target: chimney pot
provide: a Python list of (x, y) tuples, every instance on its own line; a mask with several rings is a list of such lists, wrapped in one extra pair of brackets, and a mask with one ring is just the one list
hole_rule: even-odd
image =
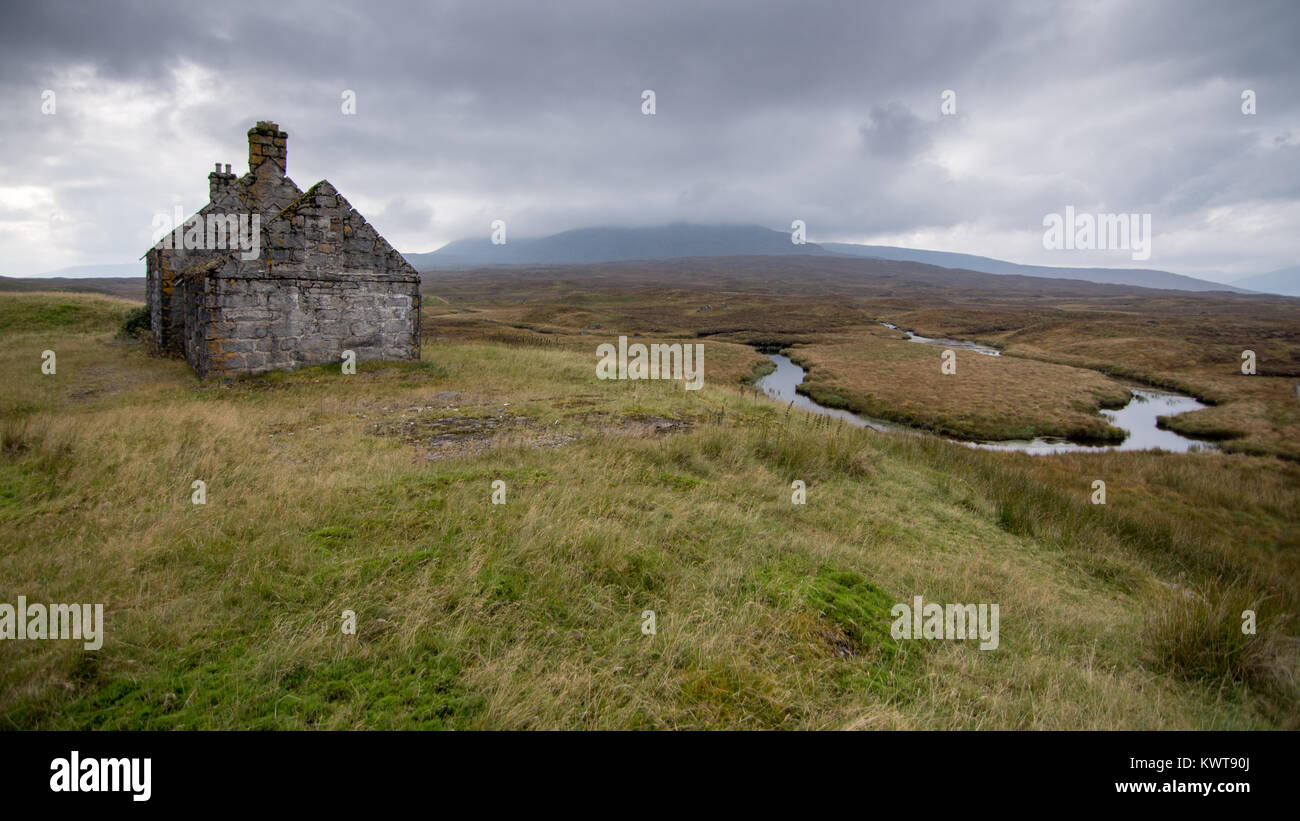
[(226, 185), (226, 177), (221, 174), (221, 163), (216, 163), (214, 171), (209, 174), (209, 184), (210, 188), (209, 195), (209, 201), (213, 203), (217, 201)]

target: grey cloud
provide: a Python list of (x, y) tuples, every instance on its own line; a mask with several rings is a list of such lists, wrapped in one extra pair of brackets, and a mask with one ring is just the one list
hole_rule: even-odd
[(923, 150), (929, 143), (930, 138), (927, 126), (922, 120), (900, 103), (892, 102), (871, 107), (868, 121), (858, 129), (865, 146), (872, 154), (892, 159), (907, 159)]
[(435, 215), (434, 209), (424, 204), (411, 201), (404, 197), (398, 197), (387, 202), (381, 211), (367, 215), (369, 222), (378, 227), (383, 232), (418, 232), (431, 230)]
[[(1264, 201), (1293, 205), (1299, 193), (1295, 142), (1273, 140), (1298, 128), (1300, 93), (1293, 43), (1300, 41), (1300, 8), (1289, 2), (1214, 3), (864, 2), (483, 2), (320, 4), (291, 1), (206, 5), (10, 2), (0, 39), (0, 188), (49, 190), (73, 227), (57, 232), (58, 252), (88, 263), (136, 259), (155, 211), (206, 197), (206, 171), (216, 160), (244, 167), (244, 132), (255, 119), (273, 119), (290, 133), (289, 174), (303, 186), (327, 177), (351, 200), (382, 204), (369, 217), (400, 249), (426, 250), (460, 236), (481, 235), (491, 218), (508, 218), (515, 237), (609, 223), (758, 222), (780, 228), (804, 217), (819, 239), (858, 238), (976, 224), (997, 231), (1037, 231), (1042, 214), (1070, 204), (1117, 211), (1155, 210), (1166, 224), (1193, 223), (1211, 208)], [(20, 192), (0, 201), (0, 248), (20, 273), (47, 269), (50, 251), (11, 226), (44, 219)], [(1271, 242), (1291, 255), (1242, 260), (1261, 269), (1295, 265), (1299, 240)], [(1247, 86), (1259, 94), (1259, 115), (1244, 119), (1233, 100)], [(39, 114), (40, 90), (58, 85), (59, 115)], [(939, 94), (957, 90), (959, 116), (939, 116)], [(640, 94), (647, 87), (657, 92), (658, 114), (640, 114)], [(343, 89), (357, 92), (357, 116), (339, 111)], [(61, 86), (80, 69), (91, 72), (85, 88)], [(1222, 111), (1203, 102), (1222, 93)], [(1200, 259), (1167, 261), (1192, 269)]]

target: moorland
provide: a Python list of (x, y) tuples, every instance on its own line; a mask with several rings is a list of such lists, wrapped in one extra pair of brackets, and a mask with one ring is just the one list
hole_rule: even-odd
[[(56, 641), (0, 641), (0, 726), (11, 728), (1293, 728), (1300, 726), (1297, 695), (1300, 516), (1300, 300), (1227, 293), (1191, 293), (967, 272), (886, 261), (751, 257), (436, 272), (424, 280), (422, 361), (205, 380), (120, 329), (134, 302), (105, 294), (0, 293), (0, 573), (3, 601), (104, 602), (107, 635), (99, 652)], [(1045, 456), (973, 450), (946, 439), (1058, 435), (1089, 442), (1114, 438), (1099, 414), (1137, 384), (1187, 392), (1211, 407), (1167, 419), (1169, 427), (1216, 442), (1216, 451), (1079, 453)], [(889, 607), (918, 595), (935, 602), (998, 603), (1002, 636), (995, 652), (961, 641), (898, 641), (889, 634)], [(617, 337), (705, 345), (705, 388), (689, 392), (673, 381), (595, 379), (596, 347)], [(806, 365), (805, 391), (822, 402), (905, 423), (918, 435), (879, 434), (776, 404), (753, 388), (779, 349)], [(956, 374), (941, 374), (937, 349), (908, 342), (882, 321), (929, 336), (974, 340), (1001, 349), (999, 358), (959, 354)], [(57, 373), (41, 373), (42, 351), (57, 351)], [(1242, 350), (1256, 352), (1257, 374), (1241, 373)], [(206, 482), (206, 504), (192, 504), (193, 481)], [(1090, 500), (1096, 479), (1108, 486), (1104, 506)], [(806, 503), (792, 504), (793, 481), (806, 484)], [(347, 610), (356, 613), (356, 634), (339, 629)], [(1255, 633), (1241, 630), (1245, 610), (1258, 614)]]

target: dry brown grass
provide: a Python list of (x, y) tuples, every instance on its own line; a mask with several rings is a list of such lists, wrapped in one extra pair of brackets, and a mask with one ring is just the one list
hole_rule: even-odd
[(993, 357), (959, 349), (955, 350), (956, 373), (946, 374), (940, 370), (943, 348), (864, 332), (850, 341), (809, 345), (795, 349), (793, 358), (809, 369), (803, 385), (809, 395), (822, 404), (839, 407), (952, 436), (973, 439), (1014, 439), (1048, 435), (1095, 442), (1114, 441), (1117, 434), (1097, 412), (1098, 408), (1123, 405), (1131, 395), (1123, 385), (1093, 371), (1009, 357)]
[[(872, 371), (879, 320), (887, 320), (927, 336), (969, 339), (1002, 346), (1007, 356), (999, 369), (977, 361), (968, 372), (990, 380), (987, 388), (963, 388), (965, 403), (945, 403), (945, 391), (925, 389), (933, 410), (918, 410), (907, 390), (859, 384), (855, 387), (871, 391), (876, 415), (1001, 437), (1066, 432), (1086, 438), (1114, 435), (1091, 409), (1114, 398), (1115, 382), (1079, 372), (1094, 371), (1126, 383), (1144, 384), (1190, 393), (1218, 407), (1175, 417), (1170, 428), (1224, 439), (1227, 450), (1300, 458), (1300, 406), (1294, 391), (1300, 375), (1300, 300), (1271, 297), (1163, 291), (1065, 281), (986, 275), (901, 263), (810, 258), (721, 258), (440, 274), (429, 278), (425, 288), (446, 298), (446, 311), (425, 320), (428, 334), (524, 344), (571, 337), (596, 324), (589, 334), (644, 333), (684, 338), (701, 335), (712, 341), (818, 350), (818, 346), (862, 343), (862, 362), (843, 361), (839, 379), (852, 381), (855, 370)], [(727, 383), (751, 375), (758, 361), (741, 352), (718, 352), (719, 372)], [(1010, 359), (1033, 359), (1069, 367), (1063, 370), (1024, 371), (1056, 396), (1038, 392), (1028, 381), (1005, 377), (1020, 370)], [(1240, 375), (1241, 350), (1258, 354), (1259, 375)], [(570, 350), (595, 348), (584, 335)], [(911, 373), (896, 373), (910, 384)]]
[[(1236, 452), (1270, 453), (1300, 460), (1300, 399), (1295, 391), (1300, 377), (1300, 302), (1282, 299), (1257, 301), (1246, 307), (1236, 300), (1168, 296), (1123, 302), (1101, 299), (1090, 304), (1077, 301), (1059, 309), (969, 308), (947, 311), (930, 308), (891, 311), (889, 316), (922, 334), (965, 337), (1003, 346), (1007, 354), (1093, 369), (1126, 379), (1186, 392), (1217, 406), (1173, 418), (1167, 427), (1189, 435), (1228, 440), (1223, 447)], [(1258, 373), (1244, 376), (1241, 371), (1243, 350), (1255, 351)]]

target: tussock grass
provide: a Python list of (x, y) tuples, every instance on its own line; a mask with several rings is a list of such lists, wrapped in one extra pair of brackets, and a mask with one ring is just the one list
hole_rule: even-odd
[[(1268, 597), (1242, 584), (1211, 583), (1200, 588), (1171, 591), (1150, 617), (1146, 630), (1151, 661), (1154, 667), (1220, 690), (1248, 688), (1271, 694), (1281, 704), (1292, 703), (1300, 691), (1300, 684), (1295, 677), (1300, 646), (1288, 633), (1293, 627), (1293, 613), (1280, 611)], [(1244, 629), (1246, 612), (1254, 612), (1259, 621), (1248, 634)]]

